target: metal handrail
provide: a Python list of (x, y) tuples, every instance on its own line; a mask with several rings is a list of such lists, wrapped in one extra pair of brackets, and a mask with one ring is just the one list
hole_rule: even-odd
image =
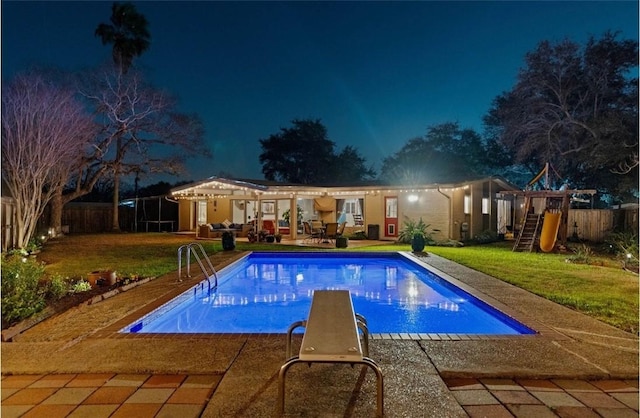
[[(196, 242), (183, 245), (178, 248), (178, 278), (182, 279), (182, 252), (185, 248), (187, 252), (186, 261), (187, 277), (191, 277), (190, 271), (191, 259), (191, 253), (193, 252), (194, 257), (200, 268), (207, 280), (209, 294), (211, 291), (211, 277), (214, 277), (214, 290), (218, 285), (218, 278), (217, 273), (205, 251), (201, 244)], [(202, 263), (206, 259), (206, 265)], [(200, 255), (198, 252), (199, 249)], [(211, 271), (211, 274), (208, 272)]]

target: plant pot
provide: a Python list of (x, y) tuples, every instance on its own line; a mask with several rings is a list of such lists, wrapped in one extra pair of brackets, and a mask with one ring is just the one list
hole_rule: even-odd
[(267, 235), (266, 238), (266, 242), (271, 243), (273, 243), (275, 241), (275, 237), (272, 235)]
[(275, 238), (276, 243), (280, 243), (282, 239), (282, 236), (280, 236), (276, 235)]
[(115, 271), (105, 270), (107, 271), (94, 271), (88, 274), (88, 280), (92, 288), (97, 287), (101, 285), (106, 285), (110, 286), (115, 285), (117, 280), (117, 276)]
[(426, 245), (425, 240), (423, 236), (419, 234), (415, 234), (412, 239), (411, 245), (413, 253), (414, 252), (423, 252), (425, 245)]
[(228, 251), (234, 250), (236, 246), (234, 233), (230, 232), (224, 232), (222, 235), (222, 244), (223, 250)]
[(336, 248), (347, 248), (348, 246), (348, 238), (346, 237), (337, 237), (336, 240)]

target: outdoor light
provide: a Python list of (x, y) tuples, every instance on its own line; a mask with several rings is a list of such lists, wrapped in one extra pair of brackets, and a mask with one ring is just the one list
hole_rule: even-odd
[(627, 259), (631, 259), (632, 255), (629, 253), (626, 254)]
[(412, 194), (408, 196), (408, 201), (412, 203), (417, 202), (419, 198), (418, 197), (417, 195), (413, 194)]

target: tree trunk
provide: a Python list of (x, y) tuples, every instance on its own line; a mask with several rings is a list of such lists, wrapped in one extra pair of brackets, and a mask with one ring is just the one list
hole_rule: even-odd
[(49, 221), (50, 235), (51, 237), (58, 236), (62, 235), (62, 230), (61, 226), (62, 222), (61, 218), (62, 218), (63, 203), (62, 198), (62, 192), (60, 191), (59, 193), (55, 193), (51, 200), (50, 205), (50, 216)]
[(119, 221), (119, 215), (118, 211), (119, 203), (119, 187), (120, 179), (119, 166), (114, 171), (114, 181), (113, 202), (113, 206), (112, 229), (113, 232), (120, 232)]

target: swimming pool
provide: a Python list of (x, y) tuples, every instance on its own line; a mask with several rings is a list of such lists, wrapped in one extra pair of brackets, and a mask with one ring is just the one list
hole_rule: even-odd
[(307, 317), (314, 289), (338, 289), (350, 291), (356, 311), (366, 317), (370, 333), (435, 333), (507, 335), (534, 334), (534, 331), (435, 274), (410, 255), (401, 253), (311, 253), (253, 252), (220, 271), (218, 275), (218, 289), (208, 292), (206, 282), (195, 286), (159, 308), (132, 323), (120, 331), (124, 333), (285, 333), (291, 323)]

